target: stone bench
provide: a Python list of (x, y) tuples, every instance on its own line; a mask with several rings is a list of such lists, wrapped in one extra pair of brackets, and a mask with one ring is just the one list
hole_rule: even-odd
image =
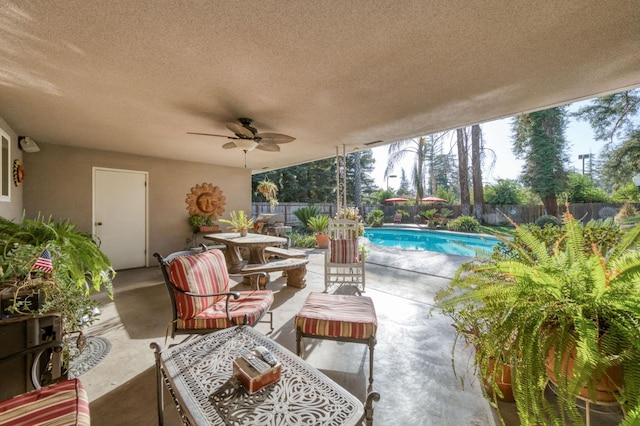
[(306, 285), (306, 266), (308, 263), (308, 259), (297, 259), (291, 258), (289, 259), (276, 260), (263, 264), (245, 264), (242, 268), (240, 272), (230, 275), (238, 275), (249, 278), (249, 283), (257, 289), (264, 289), (270, 280), (269, 273), (274, 272), (287, 271), (286, 277), (288, 286), (299, 288), (304, 288)]
[(307, 258), (306, 252), (300, 250), (292, 249), (288, 249), (277, 247), (265, 247), (265, 253), (276, 256), (280, 258), (289, 259), (293, 258), (298, 259), (303, 259)]

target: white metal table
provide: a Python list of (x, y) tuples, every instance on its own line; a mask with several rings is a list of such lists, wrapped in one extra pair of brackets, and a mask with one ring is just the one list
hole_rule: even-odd
[[(341, 425), (372, 424), (373, 402), (380, 398), (376, 392), (369, 393), (365, 407), (362, 402), (328, 377), (282, 346), (250, 327), (239, 326), (195, 338), (165, 350), (155, 343), (150, 344), (156, 351), (156, 362), (158, 382), (158, 410), (159, 422), (163, 425), (163, 388), (168, 387), (185, 424), (198, 425)], [(278, 381), (254, 394), (250, 395), (232, 379), (232, 363), (243, 347), (249, 349), (261, 345), (267, 347), (282, 364), (281, 376)]]

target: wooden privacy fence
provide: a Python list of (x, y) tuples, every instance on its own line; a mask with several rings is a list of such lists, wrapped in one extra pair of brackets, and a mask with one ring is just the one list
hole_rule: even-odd
[[(532, 223), (545, 214), (544, 206), (540, 205), (506, 205), (498, 206), (484, 205), (483, 224), (490, 225), (504, 225), (509, 223), (504, 215), (509, 216), (516, 224)], [(404, 221), (411, 223), (423, 223), (424, 221), (421, 217), (415, 218), (420, 212), (434, 208), (438, 209), (445, 208), (453, 211), (453, 218), (458, 217), (462, 214), (460, 205), (452, 205), (428, 203), (419, 206), (399, 204), (389, 205), (370, 205), (358, 207), (361, 215), (364, 219), (372, 210), (382, 210), (390, 223), (397, 210), (403, 210), (409, 213), (409, 219)], [(307, 203), (281, 203), (272, 210), (269, 202), (258, 202), (252, 204), (252, 214), (254, 218), (263, 213), (269, 213), (284, 214), (286, 225), (299, 226), (300, 222), (293, 213), (300, 208), (312, 205), (320, 208), (322, 214), (334, 217), (337, 211), (336, 204), (326, 203), (311, 204)], [(578, 204), (571, 204), (569, 209), (573, 216), (585, 223), (593, 219), (604, 219), (615, 216), (623, 205), (622, 203), (582, 203)], [(640, 211), (640, 204), (632, 203), (636, 209)], [(559, 212), (564, 212), (564, 206), (560, 206)], [(471, 215), (473, 215), (473, 206), (471, 206)]]

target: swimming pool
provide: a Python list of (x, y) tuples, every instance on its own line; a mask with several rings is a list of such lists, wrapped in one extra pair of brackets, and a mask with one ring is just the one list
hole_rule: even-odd
[(467, 256), (476, 256), (474, 249), (483, 249), (489, 252), (500, 240), (491, 236), (466, 234), (443, 231), (408, 229), (366, 228), (365, 230), (364, 237), (368, 238), (372, 244), (388, 247), (410, 250), (418, 250), (433, 251), (448, 254)]

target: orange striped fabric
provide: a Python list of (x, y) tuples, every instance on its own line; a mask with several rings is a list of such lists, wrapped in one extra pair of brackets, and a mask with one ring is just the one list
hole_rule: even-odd
[(273, 303), (274, 299), (272, 290), (259, 290), (261, 291), (241, 292), (240, 298), (236, 300), (231, 299), (229, 303), (229, 309), (233, 323), (229, 323), (226, 316), (224, 300), (217, 303), (193, 317), (188, 319), (177, 319), (177, 329), (193, 330), (202, 329), (221, 329), (226, 328), (243, 323), (244, 317), (247, 314), (248, 324), (252, 326), (260, 319)]
[(337, 263), (346, 264), (349, 263), (359, 263), (357, 239), (332, 239), (330, 242), (330, 263)]
[(301, 329), (304, 334), (329, 337), (338, 337), (360, 339), (367, 339), (376, 334), (377, 326), (377, 319), (374, 306), (371, 298), (364, 296), (340, 295), (312, 292), (308, 296), (303, 306), (295, 318), (294, 328)]
[[(171, 262), (169, 269), (169, 276), (174, 285), (182, 290), (200, 294), (207, 294), (229, 292), (229, 279), (224, 254), (220, 250), (214, 249), (201, 253), (178, 257)], [(176, 293), (176, 300), (178, 316), (185, 319), (193, 318), (220, 300), (224, 300), (224, 296), (200, 297), (193, 297), (182, 294)]]
[(90, 425), (89, 401), (85, 390), (78, 379), (65, 381), (17, 396), (0, 403), (0, 424), (6, 426), (31, 426), (44, 425), (49, 426)]

